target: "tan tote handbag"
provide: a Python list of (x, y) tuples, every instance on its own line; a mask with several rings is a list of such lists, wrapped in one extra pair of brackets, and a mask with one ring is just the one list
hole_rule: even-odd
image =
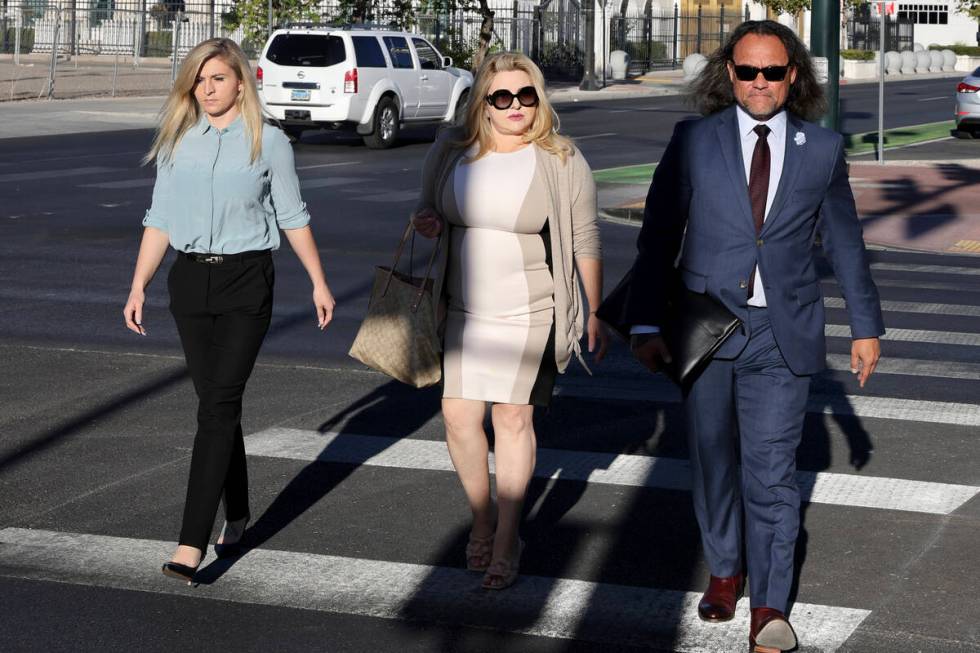
[(398, 272), (396, 268), (404, 248), (410, 237), (414, 240), (414, 227), (410, 221), (397, 248), (391, 268), (377, 265), (367, 314), (360, 327), (348, 355), (370, 367), (404, 383), (420, 388), (436, 384), (441, 380), (441, 354), (433, 303), (431, 274), (441, 241), (441, 234), (429, 259), (424, 278), (413, 277), (410, 263), (408, 275)]

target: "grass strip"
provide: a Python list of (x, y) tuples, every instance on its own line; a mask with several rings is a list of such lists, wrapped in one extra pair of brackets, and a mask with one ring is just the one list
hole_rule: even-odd
[[(949, 137), (950, 131), (955, 128), (955, 121), (946, 121), (888, 129), (884, 133), (884, 141), (885, 149)], [(846, 152), (850, 155), (861, 154), (876, 151), (878, 138), (878, 131), (873, 131), (851, 135), (844, 134)]]
[(651, 180), (653, 172), (657, 164), (640, 164), (635, 165), (612, 168), (594, 171), (594, 178), (597, 183), (649, 184)]

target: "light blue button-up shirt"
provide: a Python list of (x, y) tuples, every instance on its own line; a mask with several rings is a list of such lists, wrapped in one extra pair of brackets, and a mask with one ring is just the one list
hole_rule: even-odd
[(240, 116), (224, 129), (214, 128), (203, 115), (201, 120), (184, 134), (171, 158), (158, 162), (151, 207), (143, 220), (143, 225), (166, 231), (173, 248), (185, 252), (227, 254), (279, 248), (280, 242), (279, 229), (300, 228), (308, 224), (310, 218), (301, 196), (290, 143), (280, 129), (266, 124), (263, 129), (261, 156), (251, 164), (251, 141)]

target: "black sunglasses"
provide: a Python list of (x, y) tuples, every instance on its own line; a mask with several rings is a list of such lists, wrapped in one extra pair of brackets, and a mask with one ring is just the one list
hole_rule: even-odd
[(784, 80), (789, 69), (789, 65), (779, 65), (769, 66), (762, 68), (746, 65), (738, 65), (733, 63), (736, 78), (740, 81), (747, 82), (754, 81), (761, 72), (765, 80), (769, 82), (778, 82)]
[(539, 100), (538, 95), (534, 86), (526, 86), (513, 93), (506, 89), (500, 89), (486, 96), (486, 102), (498, 110), (506, 110), (511, 107), (516, 96), (520, 105), (524, 107), (537, 107)]

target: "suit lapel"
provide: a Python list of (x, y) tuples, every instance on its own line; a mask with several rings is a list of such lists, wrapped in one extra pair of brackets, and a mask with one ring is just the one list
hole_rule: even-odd
[(770, 227), (771, 223), (779, 218), (779, 213), (795, 186), (804, 159), (805, 149), (805, 137), (802, 144), (796, 144), (796, 135), (804, 132), (805, 125), (794, 115), (787, 111), (787, 120), (783, 166), (778, 187), (763, 227), (763, 233)]
[(741, 210), (746, 221), (745, 224), (754, 231), (754, 224), (748, 194), (748, 182), (745, 176), (744, 164), (741, 149), (741, 144), (734, 104), (722, 114), (716, 128), (721, 150), (735, 193), (736, 203)]

